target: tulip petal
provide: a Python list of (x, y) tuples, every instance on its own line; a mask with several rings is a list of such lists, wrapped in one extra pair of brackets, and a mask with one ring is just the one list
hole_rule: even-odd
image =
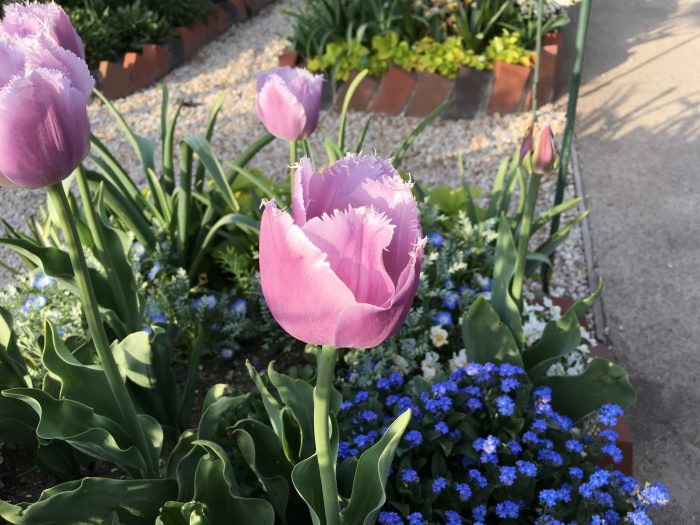
[(58, 71), (43, 69), (27, 70), (24, 77), (16, 77), (0, 91), (0, 136), (0, 171), (8, 179), (18, 186), (26, 188), (36, 188), (46, 186), (63, 180), (82, 162), (89, 152), (89, 122), (83, 94), (71, 86), (69, 79)]
[(383, 252), (391, 243), (394, 232), (394, 227), (385, 216), (368, 207), (353, 208), (342, 211), (337, 210), (334, 214), (312, 219), (302, 229), (305, 235), (325, 254), (332, 270), (352, 292), (357, 302), (380, 306), (389, 301), (394, 293), (394, 284), (384, 268)]
[[(397, 174), (391, 164), (374, 156), (350, 154), (321, 172), (315, 172), (308, 180), (308, 199), (306, 207), (306, 216), (307, 220), (333, 211), (337, 209), (345, 209), (349, 206), (360, 207), (360, 206), (372, 204), (363, 200), (367, 193), (362, 189), (362, 184), (368, 180), (380, 180), (387, 176), (393, 176)], [(378, 206), (378, 211), (386, 211)]]
[(302, 227), (306, 222), (306, 207), (309, 200), (309, 182), (314, 175), (313, 168), (310, 161), (307, 157), (303, 157), (298, 163), (295, 171), (294, 178), (292, 201), (292, 214), (295, 224)]
[(417, 289), (422, 261), (422, 243), (412, 255), (411, 261), (400, 280), (402, 285), (388, 303), (380, 307), (369, 304), (350, 304), (339, 314), (337, 327), (333, 339), (336, 347), (353, 348), (372, 348), (377, 346), (397, 332), (405, 320), (409, 311)]
[(70, 51), (59, 46), (50, 38), (43, 34), (19, 39), (14, 39), (18, 48), (24, 53), (27, 67), (52, 69), (60, 71), (71, 80), (71, 85), (82, 93), (86, 103), (89, 99), (95, 83), (85, 61)]
[(332, 341), (338, 316), (342, 309), (355, 302), (352, 292), (334, 273), (323, 252), (313, 244), (293, 221), (290, 215), (279, 210), (273, 202), (267, 202), (261, 219), (259, 255), (261, 285), (265, 299), (273, 316), (283, 329), (296, 338), (311, 344), (328, 344)]
[(65, 48), (84, 60), (85, 56), (83, 43), (65, 11), (58, 5), (52, 2), (45, 4), (36, 3), (28, 4), (11, 4), (5, 7), (5, 17), (0, 23), (0, 33), (4, 32), (9, 35), (15, 35), (22, 37), (38, 35), (44, 33), (54, 40), (59, 46)]
[(22, 74), (25, 62), (25, 56), (21, 49), (17, 46), (18, 39), (12, 38), (5, 36), (0, 39), (0, 88), (6, 85), (11, 79), (14, 76)]
[(372, 206), (386, 214), (396, 228), (396, 233), (384, 255), (384, 263), (388, 273), (397, 285), (401, 274), (408, 265), (414, 251), (422, 236), (417, 204), (411, 190), (411, 186), (403, 181), (398, 174), (394, 176), (386, 176), (380, 180), (368, 180), (363, 183), (362, 188), (366, 195), (361, 199), (365, 202), (371, 202)]
[(257, 97), (256, 106), (259, 117), (269, 132), (277, 137), (290, 141), (295, 141), (304, 137), (304, 131), (306, 124), (306, 116), (304, 108), (285, 84), (282, 78), (277, 75), (271, 75), (263, 85)]

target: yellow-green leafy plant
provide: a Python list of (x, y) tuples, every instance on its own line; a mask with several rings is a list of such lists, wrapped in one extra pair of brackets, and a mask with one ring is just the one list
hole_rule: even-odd
[(520, 44), (520, 34), (516, 32), (511, 32), (504, 29), (501, 35), (493, 38), (489, 43), (485, 51), (485, 57), (490, 64), (500, 61), (512, 64), (519, 64), (528, 67), (532, 66), (533, 58), (533, 53), (524, 48)]

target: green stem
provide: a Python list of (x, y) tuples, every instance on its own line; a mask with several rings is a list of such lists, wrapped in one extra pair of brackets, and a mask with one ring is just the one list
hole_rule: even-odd
[(295, 166), (297, 162), (297, 141), (290, 141), (290, 177), (289, 175), (290, 181), (290, 204), (291, 200), (294, 190), (294, 182)]
[(522, 292), (527, 255), (536, 203), (540, 185), (541, 175), (532, 172), (528, 186), (525, 206), (520, 227), (518, 242), (518, 250), (512, 288), (512, 296), (520, 311), (522, 311)]
[(337, 357), (337, 348), (330, 345), (324, 345), (320, 351), (317, 380), (313, 395), (314, 403), (314, 429), (316, 452), (319, 466), (326, 521), (326, 525), (340, 525), (340, 517), (336, 479), (335, 466), (331, 456), (331, 451), (329, 429), (329, 406), (334, 377), (334, 369)]
[(140, 423), (133, 403), (122, 378), (110, 346), (99, 311), (98, 305), (89, 274), (85, 258), (67, 198), (60, 182), (48, 187), (48, 193), (58, 214), (78, 287), (83, 308), (89, 328), (99, 359), (120, 412), (128, 434), (135, 440), (138, 448), (141, 452), (148, 467), (147, 476), (151, 478), (159, 477), (157, 458), (153, 457), (152, 448)]
[(536, 60), (533, 77), (532, 100), (532, 120), (535, 121), (537, 112), (538, 97), (539, 81), (541, 64), (542, 48), (542, 36), (543, 0), (538, 0), (536, 48)]
[(122, 287), (116, 274), (114, 262), (107, 247), (102, 224), (100, 223), (101, 219), (98, 215), (90, 193), (84, 170), (82, 166), (77, 168), (76, 175), (79, 191), (89, 228), (92, 234), (98, 258), (104, 267), (109, 286), (123, 316), (129, 316), (129, 325), (132, 329), (135, 323), (133, 317), (134, 312), (128, 307), (123, 292)]

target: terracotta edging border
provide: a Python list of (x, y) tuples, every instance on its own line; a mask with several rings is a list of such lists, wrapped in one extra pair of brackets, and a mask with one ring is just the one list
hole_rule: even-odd
[[(394, 65), (380, 78), (365, 78), (350, 104), (352, 110), (395, 115), (402, 114), (413, 117), (425, 117), (447, 100), (452, 99), (454, 103), (443, 113), (443, 118), (451, 119), (462, 118), (475, 118), (485, 115), (511, 113), (524, 111), (531, 107), (533, 68), (497, 61), (493, 72), (481, 71), (467, 67), (461, 67), (455, 80), (451, 80), (434, 73), (421, 73), (409, 72)], [(544, 38), (537, 99), (539, 107), (553, 100), (557, 75), (560, 67), (562, 40), (561, 33), (548, 33)], [(300, 56), (293, 50), (288, 48), (278, 58), (278, 66), (300, 66)], [(349, 80), (340, 87), (334, 107), (337, 111), (341, 107), (346, 85), (354, 78), (357, 72), (353, 72)]]
[[(604, 463), (604, 465), (612, 465), (626, 475), (633, 476), (634, 460), (634, 439), (626, 417), (624, 415), (612, 429), (618, 433), (619, 437), (617, 444), (623, 455), (621, 463), (613, 464), (611, 460)], [(614, 363), (616, 362), (606, 343), (600, 343), (591, 349), (591, 356), (598, 357)], [(575, 302), (572, 298), (565, 297), (563, 298), (551, 298), (554, 304), (560, 307), (562, 311), (562, 316)], [(587, 330), (591, 330), (586, 318), (581, 318), (581, 325)]]
[(192, 22), (188, 25), (174, 28), (173, 33), (163, 44), (145, 44), (140, 52), (127, 52), (118, 61), (101, 61), (94, 74), (99, 88), (107, 98), (112, 100), (125, 97), (156, 82), (191, 58), (196, 52), (235, 24), (240, 23), (255, 15), (263, 8), (276, 0), (216, 0), (203, 20)]

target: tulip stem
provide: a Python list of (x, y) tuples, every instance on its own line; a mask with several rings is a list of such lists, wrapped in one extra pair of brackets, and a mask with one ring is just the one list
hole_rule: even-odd
[(329, 406), (334, 377), (334, 370), (337, 357), (337, 350), (335, 346), (325, 345), (321, 347), (318, 363), (318, 372), (316, 384), (313, 394), (314, 404), (314, 431), (316, 451), (319, 468), (324, 505), (326, 525), (340, 525), (340, 514), (338, 498), (338, 491), (336, 482), (335, 459), (331, 457), (331, 450), (329, 428)]
[(537, 173), (531, 173), (526, 198), (526, 202), (521, 221), (518, 242), (518, 250), (512, 288), (512, 296), (519, 309), (522, 313), (522, 289), (525, 276), (525, 272), (528, 248), (535, 209), (541, 179), (541, 175)]
[(116, 271), (116, 267), (107, 247), (107, 243), (104, 237), (103, 227), (99, 222), (101, 219), (96, 211), (95, 206), (92, 200), (84, 170), (80, 165), (76, 170), (76, 178), (88, 225), (93, 238), (97, 254), (104, 267), (108, 282), (116, 302), (119, 304), (120, 312), (123, 316), (131, 316), (128, 320), (128, 325), (131, 329), (135, 327), (138, 312), (133, 311), (133, 309), (128, 308)]
[(126, 431), (136, 442), (147, 466), (146, 475), (151, 478), (159, 478), (158, 458), (154, 457), (150, 443), (140, 422), (133, 403), (122, 378), (99, 313), (99, 309), (82, 247), (67, 198), (61, 182), (48, 187), (48, 193), (58, 214), (60, 225), (63, 231), (67, 249), (73, 268), (84, 312), (97, 353), (111, 390), (122, 416)]
[(290, 200), (294, 192), (294, 181), (295, 167), (298, 159), (297, 152), (297, 141), (290, 141)]

